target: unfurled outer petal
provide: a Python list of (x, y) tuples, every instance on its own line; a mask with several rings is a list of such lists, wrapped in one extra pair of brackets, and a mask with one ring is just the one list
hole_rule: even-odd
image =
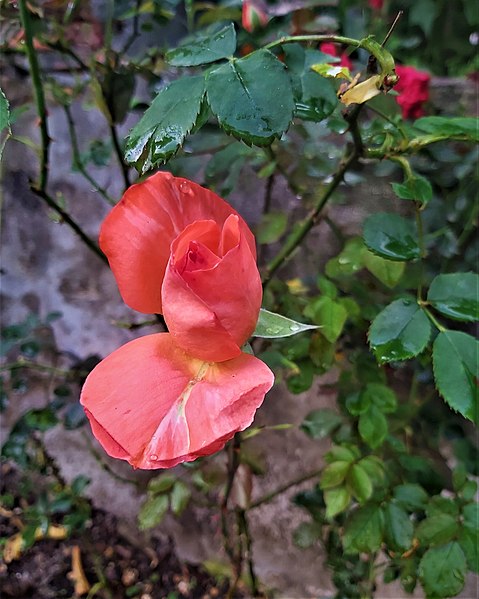
[[(187, 225), (198, 220), (213, 220), (221, 227), (230, 214), (237, 215), (236, 211), (214, 193), (188, 180), (175, 177), (169, 173), (159, 172), (141, 183), (131, 186), (103, 222), (100, 233), (100, 246), (108, 259), (123, 299), (133, 309), (146, 313), (162, 313), (161, 287), (170, 252), (171, 243)], [(254, 256), (256, 255), (254, 237), (243, 219), (238, 215), (240, 227)]]
[(214, 259), (209, 248), (200, 243), (188, 240), (198, 239), (205, 230), (214, 226), (203, 222), (194, 223), (180, 235), (172, 245), (172, 255), (166, 271), (162, 292), (164, 303), (164, 316), (170, 332), (179, 346), (192, 355), (203, 360), (218, 362), (231, 359), (241, 353), (241, 347), (253, 333), (257, 322), (262, 299), (262, 286), (255, 259), (241, 230), (238, 216), (232, 215), (226, 220), (215, 248), (209, 245), (223, 257)]
[(273, 374), (265, 364), (253, 356), (244, 353), (230, 361), (214, 364), (192, 358), (175, 344), (170, 334), (162, 333), (139, 338), (121, 347), (106, 358), (90, 373), (83, 387), (80, 400), (90, 421), (93, 432), (108, 454), (127, 461), (135, 467), (145, 469), (168, 468), (218, 451), (235, 433), (244, 429), (251, 424), (256, 410), (261, 404), (274, 379)]

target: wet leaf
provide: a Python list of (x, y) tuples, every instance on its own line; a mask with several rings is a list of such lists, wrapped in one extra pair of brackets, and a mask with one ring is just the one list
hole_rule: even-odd
[(256, 237), (259, 244), (269, 244), (274, 243), (279, 240), (286, 230), (288, 222), (288, 215), (284, 212), (270, 212), (263, 215), (261, 221), (257, 227), (256, 232)]
[(392, 183), (393, 190), (399, 198), (404, 199), (417, 201), (423, 204), (427, 203), (432, 199), (433, 193), (431, 183), (425, 178), (416, 174), (414, 176), (406, 179), (402, 184), (396, 183)]
[(351, 466), (350, 462), (346, 461), (336, 461), (326, 466), (323, 471), (320, 478), (320, 488), (324, 490), (340, 485), (344, 480)]
[(262, 146), (271, 144), (274, 139), (279, 137), (288, 129), (293, 117), (294, 104), (290, 81), (283, 64), (269, 51), (262, 49), (240, 59), (232, 59), (227, 63), (208, 73), (206, 80), (208, 102), (220, 125), (229, 133), (249, 144)]
[(439, 333), (433, 345), (433, 364), (435, 383), (440, 393), (451, 408), (467, 418), (477, 423), (479, 421), (478, 414), (478, 402), (477, 387), (479, 342), (471, 336), (466, 333), (458, 331), (444, 331)]
[(469, 321), (475, 321), (479, 319), (479, 275), (470, 272), (468, 273), (458, 273), (438, 275), (432, 282), (428, 294), (428, 302), (439, 312), (444, 315), (458, 320)]
[(431, 326), (428, 318), (414, 299), (400, 299), (394, 301), (377, 315), (371, 326), (368, 334), (370, 346), (379, 362), (386, 362), (407, 359), (417, 355), (423, 351), (429, 341), (431, 333)]
[(372, 215), (367, 218), (364, 225), (363, 239), (366, 245), (373, 253), (387, 259), (395, 261), (405, 261), (414, 260), (420, 257), (420, 250), (417, 239), (417, 232), (415, 223), (396, 214), (379, 212)]
[(260, 311), (259, 318), (253, 336), (265, 338), (275, 338), (288, 337), (308, 330), (317, 329), (318, 326), (300, 323), (278, 314), (274, 313), (262, 308)]
[(365, 469), (360, 464), (353, 464), (350, 469), (347, 476), (347, 483), (348, 487), (360, 504), (366, 502), (371, 497), (373, 490), (373, 485)]
[(194, 126), (201, 107), (204, 94), (204, 79), (201, 75), (193, 77), (186, 77), (176, 80), (160, 91), (137, 125), (133, 128), (128, 136), (125, 153), (125, 159), (129, 164), (133, 164), (141, 174), (165, 162), (175, 154), (183, 143), (186, 136)]
[(395, 287), (401, 279), (404, 272), (405, 266), (404, 262), (394, 262), (388, 259), (387, 260), (368, 251), (364, 251), (364, 264), (369, 271), (380, 281), (389, 288)]
[(175, 49), (168, 51), (165, 57), (167, 62), (174, 66), (193, 66), (210, 63), (232, 56), (236, 48), (236, 34), (232, 23), (218, 30), (205, 35), (204, 33), (191, 37)]

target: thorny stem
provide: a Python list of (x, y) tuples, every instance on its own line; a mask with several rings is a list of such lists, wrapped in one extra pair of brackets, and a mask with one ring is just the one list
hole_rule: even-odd
[(33, 34), (30, 17), (26, 0), (19, 0), (18, 4), (20, 11), (20, 19), (24, 30), (26, 51), (30, 67), (31, 76), (34, 90), (34, 96), (38, 115), (41, 138), (40, 173), (38, 183), (34, 186), (41, 192), (45, 192), (47, 186), (49, 165), (48, 164), (50, 138), (48, 128), (46, 105), (39, 64), (33, 41)]
[(270, 501), (279, 495), (285, 492), (291, 488), (309, 480), (317, 477), (321, 474), (322, 470), (317, 470), (305, 474), (284, 484), (273, 491), (263, 496), (254, 502), (249, 506), (248, 510), (254, 509)]
[(245, 541), (245, 555), (247, 563), (251, 586), (251, 593), (253, 597), (258, 596), (259, 589), (258, 588), (258, 580), (255, 572), (252, 551), (252, 539), (249, 530), (249, 523), (248, 523), (246, 510), (242, 509), (238, 509), (238, 516), (239, 532), (244, 535)]
[(228, 527), (228, 502), (233, 488), (234, 480), (239, 464), (241, 441), (240, 435), (236, 434), (232, 443), (228, 448), (227, 481), (224, 496), (221, 505), (221, 524), (225, 550), (232, 564), (234, 564), (236, 560), (235, 553), (232, 545)]
[(356, 159), (358, 155), (357, 150), (355, 149), (349, 153), (346, 153), (342, 160), (336, 173), (315, 206), (297, 228), (290, 235), (283, 246), (274, 258), (270, 261), (265, 270), (263, 277), (263, 286), (265, 287), (271, 279), (273, 274), (281, 267), (294, 251), (301, 243), (308, 233), (315, 225), (318, 221), (319, 214), (343, 179), (344, 175), (351, 165)]
[(135, 480), (124, 477), (118, 474), (110, 467), (108, 463), (103, 460), (101, 455), (97, 451), (92, 444), (90, 436), (82, 431), (82, 435), (88, 446), (88, 449), (100, 467), (112, 477), (120, 482), (128, 484), (134, 486), (138, 489), (139, 482)]
[(108, 265), (108, 260), (99, 247), (93, 240), (89, 238), (74, 219), (48, 194), (45, 191), (32, 187), (33, 192), (44, 200), (46, 204), (56, 212), (62, 219), (65, 223), (69, 225), (80, 238), (104, 263)]
[(78, 141), (73, 118), (70, 107), (65, 104), (64, 109), (67, 120), (70, 137), (72, 146), (73, 160), (74, 165), (77, 169), (84, 177), (105, 200), (112, 205), (116, 203), (111, 196), (107, 193), (105, 189), (100, 186), (88, 172), (85, 168), (82, 161), (78, 145)]
[(114, 124), (110, 122), (110, 131), (114, 147), (118, 160), (122, 173), (125, 188), (128, 188), (130, 185), (129, 173), (128, 168), (123, 159), (123, 155), (116, 128)]
[(418, 235), (418, 242), (420, 254), (419, 256), (420, 260), (420, 265), (419, 282), (417, 292), (417, 300), (420, 301), (422, 300), (423, 285), (424, 267), (424, 261), (426, 254), (424, 239), (424, 233), (422, 217), (421, 210), (421, 206), (419, 202), (415, 202), (415, 211), (416, 223)]

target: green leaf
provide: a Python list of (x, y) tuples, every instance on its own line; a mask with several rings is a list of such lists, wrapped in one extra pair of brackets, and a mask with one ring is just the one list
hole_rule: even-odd
[(411, 547), (412, 543), (414, 529), (413, 524), (408, 515), (400, 505), (393, 501), (387, 504), (384, 509), (385, 535), (385, 539), (388, 545), (388, 548), (394, 551), (403, 552), (407, 550)]
[(58, 423), (58, 418), (51, 408), (44, 408), (42, 409), (36, 409), (27, 411), (22, 418), (24, 422), (29, 428), (43, 432), (52, 428)]
[(342, 424), (342, 417), (335, 411), (326, 408), (310, 412), (303, 421), (300, 428), (309, 436), (314, 439), (320, 439), (330, 435)]
[(429, 549), (422, 558), (419, 565), (419, 576), (422, 585), (428, 597), (439, 598), (451, 597), (456, 595), (463, 589), (467, 567), (466, 559), (460, 546), (456, 541), (449, 544)]
[(346, 509), (351, 501), (351, 496), (349, 491), (344, 487), (333, 487), (335, 488), (328, 489), (324, 491), (324, 499), (326, 506), (326, 518), (331, 519)]
[(236, 35), (233, 23), (231, 23), (218, 31), (207, 34), (202, 34), (190, 37), (178, 47), (166, 53), (165, 57), (167, 62), (174, 66), (195, 66), (209, 63), (229, 57), (233, 55), (236, 49)]
[(363, 240), (358, 236), (347, 241), (343, 249), (338, 256), (329, 260), (326, 265), (325, 270), (327, 276), (334, 279), (337, 278), (353, 275), (364, 267), (364, 262), (363, 257), (365, 248)]
[(457, 137), (467, 139), (474, 141), (479, 141), (479, 119), (472, 117), (448, 117), (432, 116), (430, 117), (422, 117), (414, 122), (414, 127), (429, 134), (438, 135), (443, 135), (449, 137)]
[(304, 314), (310, 318), (321, 326), (321, 333), (331, 344), (337, 340), (341, 333), (348, 315), (347, 311), (343, 305), (327, 296), (321, 296), (309, 304), (304, 310)]
[(442, 545), (452, 540), (457, 534), (459, 530), (459, 526), (456, 518), (448, 514), (440, 513), (427, 518), (421, 522), (417, 528), (416, 533), (417, 537), (423, 545)]
[(171, 490), (177, 479), (174, 475), (170, 474), (163, 474), (158, 476), (151, 479), (148, 483), (147, 489), (149, 494), (159, 494), (167, 492)]
[(188, 486), (184, 482), (177, 480), (174, 485), (170, 495), (171, 505), (172, 512), (176, 515), (180, 515), (184, 510), (187, 506), (191, 496), (191, 492)]
[(384, 520), (381, 509), (375, 505), (367, 505), (357, 509), (350, 515), (345, 524), (343, 538), (342, 540), (345, 553), (359, 553), (363, 552), (370, 553), (377, 551), (380, 548), (383, 536)]
[(396, 183), (392, 183), (393, 190), (398, 197), (402, 199), (417, 201), (423, 204), (427, 203), (432, 199), (433, 193), (432, 187), (429, 181), (420, 175), (415, 174), (414, 176), (406, 179), (403, 184)]
[(360, 464), (353, 464), (350, 469), (347, 475), (347, 483), (348, 487), (359, 503), (364, 503), (371, 497), (373, 490), (373, 485), (365, 469)]
[(322, 294), (327, 296), (335, 300), (338, 294), (338, 290), (335, 284), (322, 275), (318, 275), (316, 282), (318, 288)]
[(407, 509), (410, 510), (424, 510), (426, 504), (428, 499), (428, 495), (424, 489), (418, 484), (406, 483), (405, 484), (396, 486), (393, 491), (393, 495), (397, 502)]
[(323, 471), (321, 475), (320, 482), (320, 489), (328, 489), (340, 485), (344, 480), (349, 469), (351, 465), (349, 461), (336, 461), (326, 466)]
[(370, 455), (360, 460), (358, 463), (366, 472), (374, 484), (379, 484), (383, 483), (385, 476), (384, 463), (381, 459), (374, 455)]
[(349, 413), (354, 416), (358, 416), (368, 410), (371, 404), (370, 398), (363, 393), (356, 392), (350, 395), (346, 398), (345, 405)]
[(146, 501), (141, 506), (138, 516), (138, 522), (140, 530), (146, 530), (152, 528), (157, 525), (160, 524), (168, 510), (169, 504), (169, 499), (167, 495), (162, 494), (147, 497)]
[(175, 154), (183, 143), (186, 136), (194, 126), (200, 111), (205, 91), (203, 76), (179, 78), (160, 91), (137, 125), (133, 128), (128, 136), (125, 153), (126, 162), (134, 165), (141, 174), (165, 162)]
[(458, 331), (444, 331), (439, 333), (434, 343), (433, 350), (433, 367), (436, 386), (450, 407), (465, 417), (477, 423), (478, 419), (478, 400), (477, 389), (478, 363), (479, 342), (466, 333)]
[(287, 130), (293, 118), (294, 104), (290, 81), (283, 64), (268, 50), (261, 49), (241, 59), (233, 59), (208, 74), (206, 80), (208, 102), (220, 125), (229, 133), (248, 143), (263, 146), (270, 144)]
[(288, 337), (308, 330), (317, 329), (318, 326), (300, 323), (278, 314), (274, 313), (262, 308), (260, 311), (259, 318), (253, 336), (265, 338), (277, 338)]
[(351, 463), (357, 459), (360, 455), (359, 450), (355, 447), (348, 448), (348, 447), (337, 445), (339, 446), (334, 446), (326, 453), (325, 457), (325, 461), (329, 463), (333, 463), (335, 461), (346, 461)]
[(286, 230), (288, 222), (288, 215), (284, 212), (271, 212), (263, 214), (261, 221), (256, 229), (256, 237), (259, 244), (269, 244), (274, 243), (279, 240)]
[(328, 117), (334, 110), (338, 103), (334, 88), (331, 83), (324, 78), (318, 76), (310, 69), (314, 64), (327, 61), (329, 57), (321, 52), (310, 49), (305, 49), (299, 44), (289, 44), (284, 47), (285, 61), (291, 77), (296, 104), (295, 111), (295, 116), (308, 121), (319, 122)]
[(222, 149), (214, 153), (207, 165), (205, 171), (205, 179), (209, 186), (217, 191), (221, 196), (228, 196), (236, 186), (243, 167), (248, 160), (254, 159), (257, 150), (248, 147), (240, 142), (234, 141)]
[(382, 257), (376, 255), (369, 251), (366, 251), (363, 258), (365, 267), (380, 281), (389, 288), (395, 287), (402, 277), (405, 267), (404, 262), (394, 262), (390, 260), (383, 259)]
[(405, 261), (414, 260), (420, 257), (420, 249), (417, 240), (417, 231), (415, 223), (396, 214), (380, 212), (371, 215), (365, 221), (363, 233), (363, 238), (366, 245), (373, 253), (387, 259), (395, 261)]
[(439, 275), (432, 281), (428, 294), (428, 302), (439, 312), (444, 315), (458, 320), (471, 321), (475, 321), (479, 319), (479, 275), (470, 272), (468, 273), (459, 273)]
[(393, 390), (381, 383), (376, 383), (368, 383), (365, 390), (360, 395), (364, 397), (363, 401), (367, 403), (374, 404), (382, 413), (392, 413), (396, 411), (397, 407), (397, 399)]
[(417, 355), (423, 351), (429, 340), (431, 332), (431, 327), (428, 317), (413, 299), (398, 299), (387, 306), (375, 319), (370, 328), (368, 337), (371, 348), (379, 362), (386, 362), (407, 359)]
[(388, 433), (388, 428), (387, 421), (384, 415), (376, 406), (372, 405), (367, 412), (360, 415), (358, 424), (358, 428), (361, 438), (373, 449), (375, 449), (383, 443)]
[(315, 72), (324, 77), (331, 78), (346, 79), (352, 82), (352, 78), (348, 67), (346, 67), (339, 65), (333, 65), (322, 63), (311, 65), (311, 69)]
[(463, 551), (466, 558), (469, 569), (475, 573), (479, 573), (479, 537), (477, 525), (475, 529), (466, 527), (462, 528), (459, 534), (458, 541)]
[(0, 159), (1, 159), (3, 152), (4, 147), (7, 140), (11, 135), (11, 127), (10, 118), (9, 103), (2, 89), (0, 87)]
[(301, 548), (305, 549), (312, 546), (317, 541), (321, 538), (321, 527), (318, 523), (314, 522), (303, 522), (297, 527), (293, 533), (293, 541), (295, 545)]

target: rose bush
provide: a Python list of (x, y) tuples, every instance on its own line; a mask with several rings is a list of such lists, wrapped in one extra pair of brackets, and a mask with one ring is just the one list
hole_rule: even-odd
[(257, 267), (254, 237), (243, 219), (225, 202), (215, 194), (189, 181), (161, 172), (130, 188), (104, 221), (100, 235), (100, 246), (107, 256), (124, 301), (138, 311), (163, 313), (170, 332), (151, 335), (132, 341), (111, 354), (89, 374), (82, 391), (81, 400), (95, 435), (109, 455), (126, 460), (135, 467), (148, 469), (170, 467), (219, 450), (236, 433), (251, 424), (256, 410), (273, 384), (273, 374), (263, 362), (240, 350), (255, 329), (262, 298), (261, 283)]

